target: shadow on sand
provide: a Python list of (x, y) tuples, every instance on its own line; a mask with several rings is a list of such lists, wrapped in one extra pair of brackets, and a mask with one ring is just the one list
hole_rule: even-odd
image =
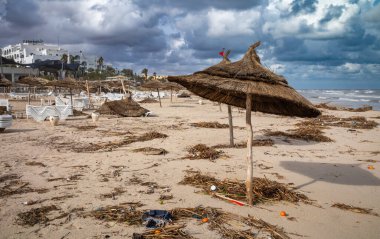
[(380, 179), (375, 176), (365, 169), (358, 167), (362, 164), (341, 164), (337, 163), (333, 164), (327, 163), (300, 162), (289, 161), (284, 161), (280, 163), (280, 166), (287, 170), (292, 171), (296, 173), (304, 175), (312, 179), (311, 181), (297, 186), (295, 187), (300, 188), (318, 181), (322, 181), (335, 184), (353, 185), (374, 186), (380, 186)]
[(6, 130), (1, 133), (1, 134), (16, 133), (21, 132), (25, 132), (34, 131), (38, 129), (14, 129), (10, 128), (12, 129), (4, 129)]

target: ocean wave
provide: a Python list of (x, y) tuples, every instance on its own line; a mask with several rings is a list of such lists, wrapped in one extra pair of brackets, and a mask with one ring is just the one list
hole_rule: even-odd
[(345, 98), (341, 97), (340, 99), (339, 97), (339, 100), (344, 101), (359, 102), (368, 102), (371, 100), (365, 99), (359, 99)]

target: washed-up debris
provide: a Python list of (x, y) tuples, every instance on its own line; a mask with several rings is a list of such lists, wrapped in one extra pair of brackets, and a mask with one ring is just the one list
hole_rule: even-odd
[(73, 110), (73, 116), (87, 116), (88, 118), (92, 117), (90, 115), (78, 110), (74, 109)]
[(40, 162), (32, 161), (30, 162), (26, 162), (25, 165), (30, 166), (35, 166), (46, 167), (46, 165)]
[(160, 102), (156, 100), (151, 98), (146, 98), (142, 100), (137, 103), (158, 103)]
[(371, 106), (366, 105), (358, 108), (351, 108), (341, 107), (331, 106), (326, 103), (322, 103), (315, 105), (315, 107), (320, 108), (331, 110), (347, 111), (354, 112), (364, 112), (368, 111), (373, 110), (373, 107)]
[[(188, 173), (180, 183), (182, 184), (196, 186), (194, 187), (200, 188), (207, 193), (211, 194), (215, 193), (209, 189), (213, 184), (217, 189), (217, 193), (227, 196), (233, 199), (242, 201), (246, 200), (246, 186), (244, 182), (236, 180), (228, 180), (230, 179), (219, 180), (211, 176), (202, 174), (198, 171), (188, 171)], [(256, 178), (256, 176), (253, 180), (253, 190), (256, 203), (257, 202), (280, 201), (287, 201), (292, 203), (296, 203), (301, 202), (308, 204), (312, 204), (312, 201), (305, 195), (301, 193), (297, 192), (292, 188), (285, 184), (270, 180), (266, 178)]]
[(164, 228), (156, 229), (152, 229), (147, 231), (143, 233), (134, 233), (132, 237), (132, 239), (155, 239), (164, 238), (187, 239), (191, 239), (195, 238), (191, 236), (190, 235), (182, 229), (186, 227), (185, 223), (181, 225), (173, 225), (165, 226)]
[(102, 130), (96, 130), (101, 133), (105, 136), (119, 136), (132, 135), (133, 133), (129, 131), (118, 131)]
[(140, 205), (138, 203), (135, 207), (135, 205), (127, 206), (112, 206), (102, 207), (88, 213), (83, 214), (84, 217), (89, 216), (91, 216), (99, 220), (106, 221), (114, 221), (125, 224), (132, 225), (141, 225), (142, 223), (141, 217), (142, 217), (143, 212), (135, 209)]
[(76, 174), (74, 175), (73, 175), (69, 177), (65, 178), (66, 177), (51, 178), (47, 179), (48, 182), (59, 181), (77, 181), (81, 179), (81, 177), (85, 176), (82, 174)]
[(225, 153), (222, 151), (214, 150), (216, 149), (207, 146), (203, 144), (198, 144), (189, 148), (188, 149), (188, 155), (183, 158), (194, 159), (206, 159), (213, 160), (217, 159)]
[(0, 183), (1, 183), (11, 180), (20, 179), (18, 178), (22, 177), (16, 174), (10, 174), (6, 175), (0, 176)]
[(355, 116), (347, 118), (342, 118), (331, 115), (322, 115), (316, 118), (312, 119), (311, 119), (297, 123), (296, 125), (302, 127), (312, 127), (325, 128), (329, 126), (338, 127), (350, 128), (359, 129), (372, 129), (378, 126), (378, 123), (372, 120), (368, 120), (364, 117), (360, 116)]
[(162, 148), (160, 148), (144, 147), (142, 148), (134, 149), (133, 152), (141, 152), (146, 155), (165, 155), (169, 152)]
[(60, 201), (71, 198), (75, 197), (75, 195), (66, 195), (62, 196), (53, 197), (49, 200), (57, 201)]
[(159, 198), (159, 200), (169, 200), (173, 199), (173, 195), (171, 193), (170, 195), (166, 194), (161, 194)]
[(47, 217), (48, 213), (52, 211), (58, 211), (59, 209), (58, 207), (54, 205), (49, 205), (51, 206), (46, 206), (39, 208), (35, 208), (30, 210), (26, 212), (20, 213), (16, 216), (18, 216), (17, 220), (18, 224), (23, 225), (33, 226), (36, 224), (45, 224), (51, 220)]
[(372, 163), (376, 163), (380, 162), (379, 160), (374, 160), (371, 159), (367, 160), (357, 160), (359, 161)]
[(330, 142), (334, 141), (330, 138), (324, 135), (323, 134), (322, 130), (319, 128), (314, 127), (310, 126), (301, 126), (301, 127), (294, 129), (288, 130), (287, 132), (279, 131), (274, 131), (266, 130), (265, 135), (268, 136), (283, 136), (289, 138), (308, 141), (323, 142)]
[(290, 239), (290, 237), (285, 233), (283, 229), (278, 227), (279, 226), (272, 225), (260, 219), (257, 219), (251, 216), (246, 217), (226, 212), (225, 212), (220, 209), (209, 207), (198, 207), (194, 208), (181, 208), (173, 209), (171, 212), (174, 218), (174, 220), (178, 220), (188, 218), (208, 218), (207, 223), (210, 230), (216, 231), (224, 238), (238, 239), (249, 238), (262, 238), (285, 239)]
[(195, 127), (208, 128), (229, 128), (229, 125), (227, 124), (222, 124), (216, 121), (212, 121), (214, 122), (201, 122), (191, 123), (190, 125)]
[(40, 194), (48, 192), (50, 190), (41, 188), (42, 189), (37, 189), (29, 187), (29, 184), (30, 183), (19, 180), (14, 180), (10, 181), (5, 185), (0, 188), (0, 198), (7, 196), (9, 196), (19, 194), (23, 194), (32, 192), (36, 192)]
[[(290, 239), (282, 228), (270, 224), (260, 219), (257, 219), (251, 216), (246, 217), (222, 211), (221, 209), (200, 206), (195, 208), (177, 208), (168, 211), (172, 216), (172, 222), (166, 223), (162, 227), (151, 229), (141, 233), (134, 233), (132, 238), (136, 239), (147, 238), (180, 238), (187, 239), (193, 237), (183, 230), (186, 226), (185, 221), (192, 220), (197, 220), (203, 223), (207, 223), (209, 229), (217, 232), (224, 238), (240, 239), (247, 238), (262, 238), (285, 239)], [(147, 212), (151, 212), (153, 210), (144, 211), (136, 209), (141, 205), (121, 205), (117, 206), (110, 206), (99, 208), (91, 212), (81, 214), (85, 217), (90, 216), (103, 221), (115, 221), (123, 224), (143, 226), (145, 216)]]
[(142, 142), (160, 138), (162, 139), (168, 137), (166, 134), (160, 133), (155, 131), (151, 131), (146, 133), (139, 136), (135, 136), (133, 135), (125, 137), (123, 140), (115, 141), (111, 142), (97, 143), (90, 143), (90, 145), (84, 146), (72, 145), (71, 149), (75, 152), (92, 152), (102, 150), (109, 151), (115, 148), (117, 148), (137, 142)]
[(336, 203), (331, 206), (331, 207), (335, 207), (340, 209), (345, 210), (351, 211), (356, 213), (367, 214), (380, 217), (380, 215), (374, 212), (372, 212), (372, 209), (363, 208), (357, 207), (354, 206), (341, 203)]
[[(222, 148), (246, 148), (247, 146), (247, 142), (241, 141), (242, 142), (235, 143), (234, 146), (232, 146), (229, 144), (218, 144), (211, 147), (217, 149)], [(257, 139), (252, 141), (252, 146), (272, 146), (274, 145), (274, 141), (271, 139)]]
[(103, 198), (110, 198), (115, 199), (115, 197), (120, 195), (128, 191), (126, 191), (126, 190), (120, 187), (116, 187), (118, 188), (114, 188), (112, 192), (110, 193), (101, 194), (100, 197)]

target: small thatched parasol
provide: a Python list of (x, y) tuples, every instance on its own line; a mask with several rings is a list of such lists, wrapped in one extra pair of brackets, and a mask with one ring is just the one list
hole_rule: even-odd
[(162, 107), (160, 95), (159, 89), (161, 89), (165, 88), (165, 85), (159, 81), (153, 80), (145, 83), (140, 87), (144, 88), (149, 89), (155, 89), (157, 90), (160, 106), (161, 107)]
[(139, 117), (145, 115), (145, 114), (150, 111), (142, 107), (136, 102), (129, 98), (126, 99), (118, 100), (106, 102), (96, 111), (100, 113), (101, 114), (114, 115), (118, 115), (126, 117)]
[(37, 77), (26, 76), (26, 77), (21, 78), (16, 81), (17, 82), (15, 83), (22, 84), (30, 86), (38, 87), (42, 87), (46, 86), (49, 81), (49, 80), (43, 78)]
[(251, 111), (257, 111), (274, 114), (304, 117), (315, 117), (320, 115), (320, 111), (315, 108), (312, 104), (292, 88), (288, 84), (284, 77), (275, 74), (262, 66), (259, 57), (254, 49), (260, 45), (259, 41), (250, 47), (242, 59), (236, 62), (229, 64), (225, 61), (199, 72), (186, 76), (169, 76), (168, 80), (182, 85), (194, 93), (207, 99), (239, 107), (246, 108), (246, 122), (248, 133), (248, 137), (247, 146), (248, 150), (247, 161), (247, 179), (246, 179), (248, 203), (253, 204), (253, 193), (252, 189), (253, 171), (252, 146), (253, 134), (251, 122)]
[(63, 80), (57, 80), (51, 81), (46, 84), (47, 86), (51, 86), (64, 88), (68, 88), (70, 92), (70, 95), (71, 105), (73, 105), (72, 96), (72, 89), (84, 89), (85, 87), (83, 84), (83, 82), (80, 82), (72, 78), (66, 78)]
[[(28, 104), (30, 104), (30, 96), (31, 92), (30, 91), (30, 87), (43, 87), (46, 86), (49, 81), (49, 80), (42, 78), (38, 77), (34, 77), (28, 76), (26, 77), (24, 77), (17, 80), (16, 83), (26, 85), (28, 85)], [(35, 92), (35, 88), (34, 89)]]
[(12, 85), (12, 82), (9, 80), (5, 78), (1, 78), (0, 81), (0, 87), (8, 87)]
[(166, 90), (170, 90), (170, 96), (171, 94), (170, 101), (172, 104), (172, 94), (173, 90), (178, 91), (183, 88), (182, 86), (176, 83), (172, 82), (165, 82), (164, 84), (163, 82), (164, 88), (162, 89)]

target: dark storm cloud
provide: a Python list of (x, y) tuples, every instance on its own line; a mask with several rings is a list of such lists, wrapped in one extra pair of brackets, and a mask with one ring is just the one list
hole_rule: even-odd
[(338, 18), (342, 15), (344, 7), (345, 6), (334, 6), (330, 5), (330, 6), (327, 13), (324, 18), (321, 19), (320, 22), (322, 24), (330, 21), (334, 19)]
[(304, 75), (303, 80), (327, 78), (333, 80), (349, 75), (355, 71), (347, 70), (352, 64), (360, 65), (355, 68), (362, 78), (379, 75), (380, 53), (380, 5), (378, 0), (371, 2), (351, 0), (340, 5), (320, 2), (315, 0), (294, 0), (289, 7), (280, 1), (254, 0), (241, 0), (237, 1), (225, 0), (144, 0), (122, 1), (112, 0), (94, 3), (83, 1), (0, 0), (0, 45), (15, 44), (23, 39), (40, 38), (55, 45), (58, 41), (68, 49), (82, 50), (89, 55), (103, 56), (106, 61), (120, 68), (131, 67), (138, 73), (146, 66), (150, 72), (155, 71), (159, 74), (187, 74), (204, 68), (221, 60), (218, 53), (222, 48), (231, 49), (231, 59), (236, 60), (243, 54), (252, 43), (261, 40), (263, 44), (257, 49), (266, 66), (276, 65), (289, 80)]
[(5, 16), (4, 20), (11, 24), (15, 28), (27, 28), (37, 26), (45, 22), (44, 21), (43, 17), (39, 15), (39, 8), (35, 1), (29, 0), (23, 1), (7, 1), (5, 4)]
[(317, 4), (318, 0), (294, 0), (291, 5), (292, 14), (307, 13), (311, 13), (315, 11), (316, 9), (316, 2)]
[(137, 5), (144, 9), (160, 6), (161, 7), (177, 8), (182, 9), (189, 11), (198, 11), (203, 9), (212, 8), (228, 10), (234, 9), (239, 10), (244, 10), (258, 5), (264, 1), (260, 0), (240, 0), (236, 1), (226, 0), (206, 0), (208, 1), (200, 0), (149, 0), (145, 1), (137, 0), (132, 1)]

